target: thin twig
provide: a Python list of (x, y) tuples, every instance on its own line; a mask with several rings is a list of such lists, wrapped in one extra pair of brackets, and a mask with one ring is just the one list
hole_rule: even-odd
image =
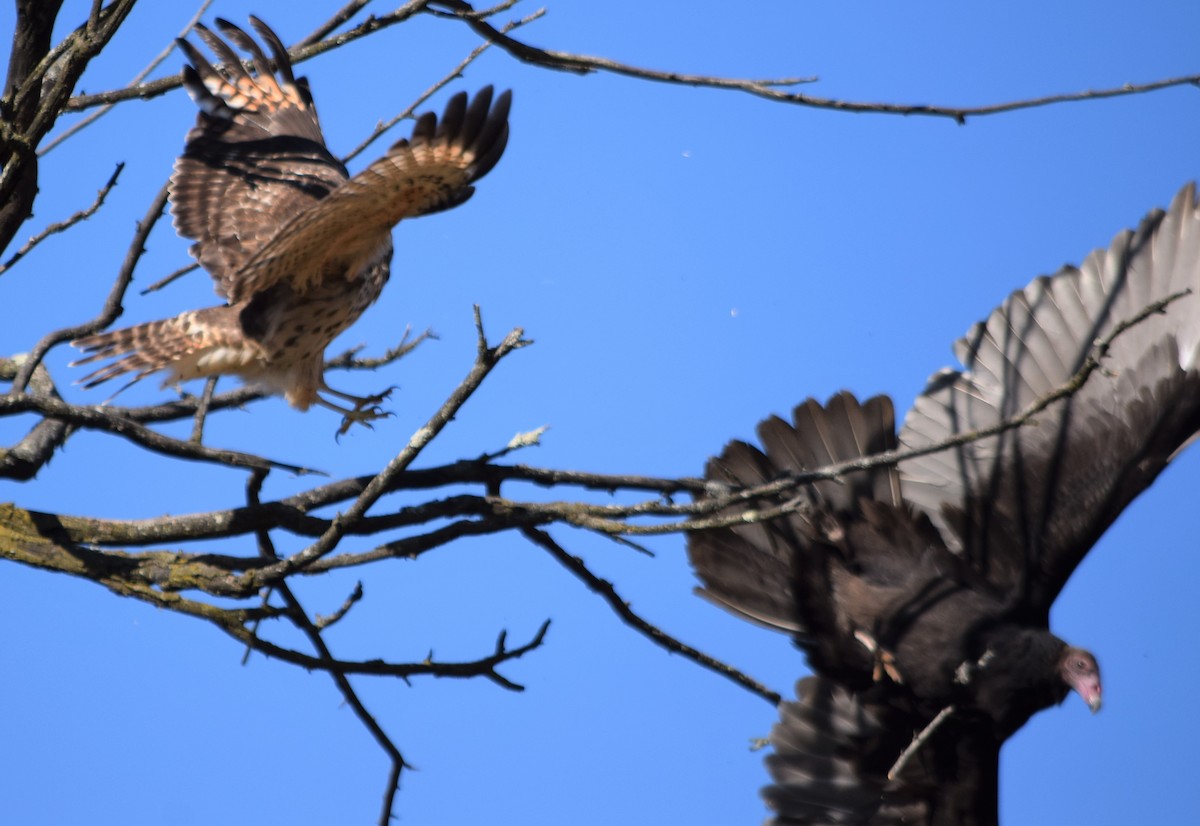
[(194, 415), (193, 428), (189, 441), (198, 444), (202, 444), (203, 431), (205, 422), (219, 377), (214, 375), (209, 377), (206, 381), (200, 402)]
[(330, 615), (323, 616), (319, 615), (315, 616), (314, 624), (317, 629), (322, 631), (334, 625), (346, 616), (351, 608), (363, 598), (364, 592), (362, 581), (360, 579), (352, 592), (338, 609)]
[(514, 328), (497, 347), (489, 347), (484, 335), (479, 307), (475, 305), (474, 311), (478, 338), (476, 361), (468, 374), (433, 417), (411, 437), (408, 443), (367, 485), (346, 512), (335, 517), (329, 527), (318, 540), (300, 552), (263, 571), (247, 573), (255, 581), (255, 587), (270, 583), (275, 578), (282, 577), (311, 564), (333, 550), (340, 541), (348, 526), (364, 516), (366, 512), (417, 457), (424, 448), (450, 421), (500, 361), (512, 352), (531, 343), (524, 338), (522, 328)]
[(821, 97), (785, 91), (781, 87), (817, 82), (815, 77), (776, 79), (772, 80), (727, 78), (647, 69), (604, 58), (533, 47), (512, 38), (476, 17), (470, 4), (457, 0), (431, 0), (431, 4), (449, 9), (475, 31), (520, 60), (538, 66), (580, 74), (602, 71), (650, 81), (739, 91), (779, 102), (844, 112), (901, 115), (919, 115), (949, 118), (962, 125), (968, 117), (990, 115), (1062, 103), (1109, 98), (1155, 91), (1176, 86), (1200, 85), (1200, 75), (1195, 74), (1140, 84), (1125, 84), (1105, 89), (1060, 94), (976, 107), (959, 107), (922, 104), (899, 104), (864, 102)]
[[(546, 68), (581, 74), (602, 71), (638, 79), (681, 85), (739, 91), (777, 102), (835, 111), (908, 116), (912, 115), (948, 118), (962, 125), (970, 117), (986, 116), (1051, 105), (1148, 93), (1174, 87), (1200, 85), (1200, 73), (1143, 83), (1128, 83), (1115, 87), (1052, 95), (973, 107), (926, 104), (899, 104), (828, 98), (785, 91), (783, 87), (816, 82), (816, 77), (795, 77), (771, 79), (742, 79), (646, 69), (606, 58), (538, 48), (516, 40), (490, 24), (469, 4), (460, 0), (411, 0), (395, 12), (371, 17), (351, 30), (311, 44), (307, 42), (288, 50), (294, 64), (298, 64), (317, 55), (406, 20), (418, 13), (425, 12), (437, 16), (451, 16), (467, 24), (480, 35), (521, 61)], [(71, 97), (63, 106), (63, 111), (76, 111), (137, 98), (151, 98), (178, 87), (181, 82), (179, 74), (148, 83), (98, 93)], [(428, 7), (435, 5), (450, 11), (449, 15)]]
[[(165, 60), (176, 48), (176, 39), (185, 37), (194, 27), (214, 0), (202, 0), (198, 9), (179, 34), (142, 70), (131, 81), (129, 86), (137, 85)], [(108, 103), (70, 126), (50, 140), (38, 150), (39, 156), (44, 156), (55, 147), (97, 120), (113, 108), (114, 103)]]
[(33, 371), (52, 347), (60, 343), (96, 332), (112, 323), (122, 312), (121, 302), (128, 287), (137, 263), (144, 252), (146, 240), (162, 214), (168, 197), (168, 188), (165, 183), (152, 202), (143, 218), (138, 224), (115, 282), (98, 317), (89, 322), (55, 331), (43, 337), (30, 352), (27, 360), (14, 380), (11, 392), (15, 394), (23, 393)]
[(922, 731), (915, 735), (912, 741), (903, 751), (888, 772), (887, 778), (890, 782), (896, 778), (913, 755), (929, 738), (934, 732), (955, 709), (955, 705), (948, 705), (941, 710)]
[(297, 47), (309, 46), (322, 40), (343, 24), (349, 20), (372, 0), (352, 0), (341, 8), (309, 35), (298, 42)]
[(90, 206), (78, 211), (63, 221), (53, 223), (31, 238), (7, 261), (0, 265), (0, 275), (8, 270), (39, 244), (51, 235), (63, 232), (78, 223), (91, 217), (103, 204), (108, 194), (116, 184), (121, 173), (125, 166), (124, 162), (119, 162), (105, 185), (99, 190), (95, 199)]
[(654, 643), (671, 653), (677, 653), (718, 674), (727, 678), (770, 703), (773, 707), (778, 706), (782, 699), (779, 694), (772, 691), (739, 670), (681, 642), (639, 616), (617, 592), (611, 583), (593, 574), (580, 559), (567, 552), (545, 531), (529, 527), (520, 530), (530, 541), (542, 548), (602, 598), (624, 623), (630, 626)]
[[(308, 639), (322, 661), (328, 664), (327, 670), (343, 697), (360, 721), (388, 756), (391, 762), (380, 826), (388, 826), (394, 807), (394, 799), (398, 790), (402, 770), (409, 767), (398, 748), (376, 719), (366, 708), (352, 686), (346, 674), (337, 668), (336, 661), (324, 639), (320, 628), (309, 619), (301, 603), (283, 579), (274, 586), (288, 607), (290, 620)], [(266, 471), (256, 471), (249, 481), (247, 488), (247, 504), (252, 507), (260, 504), (259, 496)], [(261, 530), (256, 532), (260, 555), (269, 559), (279, 559), (268, 531)]]
[(191, 272), (200, 266), (197, 262), (193, 262), (177, 269), (158, 281), (153, 283), (144, 289), (140, 291), (140, 295), (144, 296), (159, 290), (173, 282), (184, 275)]
[[(416, 109), (453, 80), (462, 76), (462, 72), (491, 46), (491, 42), (486, 40), (474, 49), (451, 71), (427, 89), (406, 109), (389, 120), (378, 125), (368, 137), (341, 159), (344, 163), (348, 163), (401, 121), (412, 117)], [(546, 10), (542, 9), (522, 19), (510, 22), (501, 28), (506, 33), (544, 15)]]
[[(296, 46), (288, 50), (290, 61), (296, 66), (316, 56), (340, 47), (350, 42), (406, 21), (421, 11), (429, 0), (411, 0), (395, 11), (384, 15), (372, 16), (354, 28), (310, 45)], [(94, 94), (75, 95), (65, 102), (62, 108), (63, 112), (80, 111), (107, 104), (136, 99), (148, 99), (156, 97), (181, 86), (182, 82), (180, 73), (153, 81)]]
[(438, 339), (437, 335), (431, 329), (427, 329), (410, 341), (411, 327), (407, 325), (399, 344), (385, 351), (381, 357), (358, 358), (358, 353), (362, 351), (362, 346), (349, 349), (325, 362), (324, 370), (374, 370), (392, 363), (407, 355), (427, 339)]
[(232, 467), (265, 469), (278, 468), (299, 475), (315, 474), (326, 475), (319, 470), (277, 461), (236, 451), (216, 449), (168, 437), (101, 406), (86, 407), (69, 404), (59, 399), (47, 396), (21, 395), (0, 396), (0, 417), (17, 413), (35, 412), (45, 417), (66, 422), (77, 427), (108, 432), (119, 435), (151, 451), (173, 457), (209, 462)]

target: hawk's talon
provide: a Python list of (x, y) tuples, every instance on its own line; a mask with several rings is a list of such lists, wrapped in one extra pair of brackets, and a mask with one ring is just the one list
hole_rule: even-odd
[[(392, 392), (398, 389), (398, 385), (392, 385), (379, 393), (367, 396), (358, 396), (334, 389), (322, 380), (320, 384), (320, 390), (354, 404), (354, 412), (359, 411), (368, 406), (374, 406), (387, 399), (391, 396)], [(328, 405), (327, 401), (323, 403)]]
[(364, 406), (368, 404), (378, 411), (378, 404), (388, 399), (394, 391), (398, 389), (398, 385), (392, 385), (379, 393), (366, 397), (362, 399)]
[(394, 385), (379, 393), (364, 397), (356, 396), (335, 390), (322, 383), (322, 390), (329, 394), (353, 403), (353, 408), (342, 407), (320, 396), (315, 399), (316, 403), (329, 409), (343, 414), (342, 422), (336, 433), (338, 437), (345, 434), (353, 424), (357, 423), (373, 429), (371, 422), (395, 415), (390, 411), (384, 410), (378, 403), (387, 399), (396, 388)]
[(380, 419), (394, 416), (393, 412), (384, 410), (376, 405), (368, 408), (345, 411), (342, 422), (336, 434), (339, 437), (347, 432), (353, 424), (358, 423), (372, 430), (374, 429), (371, 422)]

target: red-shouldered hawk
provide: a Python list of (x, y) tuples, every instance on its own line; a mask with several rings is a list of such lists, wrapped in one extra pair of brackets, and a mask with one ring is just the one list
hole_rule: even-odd
[[(193, 378), (231, 374), (264, 384), (301, 411), (315, 403), (346, 415), (343, 427), (379, 417), (378, 397), (360, 398), (331, 389), (324, 381), (324, 348), (378, 298), (387, 280), (392, 252), (391, 228), (400, 220), (456, 207), (473, 195), (473, 183), (492, 169), (506, 148), (511, 92), (495, 97), (489, 85), (468, 102), (465, 92), (451, 97), (440, 122), (432, 112), (419, 116), (410, 139), (403, 139), (353, 178), (326, 147), (306, 78), (295, 78), (285, 46), (270, 28), (253, 16), (250, 21), (272, 53), (275, 72), (259, 44), (237, 26), (218, 18), (217, 26), (227, 39), (250, 55), (255, 72), (248, 72), (227, 42), (201, 25), (195, 28), (221, 63), (215, 67), (187, 41), (178, 41), (191, 63), (183, 69), (183, 84), (201, 111), (174, 169), (169, 193), (178, 233), (195, 241), (190, 252), (216, 281), (216, 291), (228, 303), (74, 341), (88, 355), (74, 364), (120, 356), (81, 380), (87, 388), (129, 372), (136, 380), (156, 371), (169, 370), (164, 386)], [(352, 409), (330, 402), (320, 391), (352, 403)]]

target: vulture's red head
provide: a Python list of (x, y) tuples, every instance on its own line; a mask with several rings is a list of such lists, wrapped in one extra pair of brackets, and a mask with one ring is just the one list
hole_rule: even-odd
[(1100, 709), (1102, 702), (1102, 693), (1099, 666), (1093, 655), (1086, 650), (1068, 646), (1064, 651), (1059, 663), (1059, 672), (1064, 682), (1081, 696), (1093, 713)]

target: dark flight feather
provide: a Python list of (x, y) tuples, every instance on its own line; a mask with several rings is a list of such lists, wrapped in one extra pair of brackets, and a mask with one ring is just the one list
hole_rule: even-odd
[[(963, 368), (935, 373), (896, 435), (890, 399), (880, 396), (861, 403), (847, 393), (797, 406), (790, 424), (774, 416), (758, 426), (761, 449), (735, 441), (706, 467), (710, 493), (742, 489), (891, 449), (920, 449), (1000, 423), (1064, 385), (1116, 326), (1175, 294), (1183, 295), (1114, 338), (1098, 369), (1077, 392), (1048, 406), (1031, 425), (926, 455), (730, 507), (723, 515), (788, 503), (794, 509), (785, 518), (689, 533), (689, 554), (706, 596), (738, 614), (792, 634), (817, 674), (797, 684), (797, 701), (783, 704), (767, 762), (774, 783), (763, 792), (777, 823), (995, 823), (999, 747), (1034, 714), (1077, 691), (1095, 711), (1100, 702), (1100, 672), (1091, 653), (1067, 645), (1047, 629), (1050, 605), (1085, 554), (1129, 502), (1145, 489), (1200, 429), (1200, 212), (1190, 185), (1181, 191), (1167, 212), (1152, 212), (1135, 232), (1119, 233), (1109, 248), (1017, 291), (954, 346)], [(925, 732), (920, 745), (900, 760), (916, 733)]]

